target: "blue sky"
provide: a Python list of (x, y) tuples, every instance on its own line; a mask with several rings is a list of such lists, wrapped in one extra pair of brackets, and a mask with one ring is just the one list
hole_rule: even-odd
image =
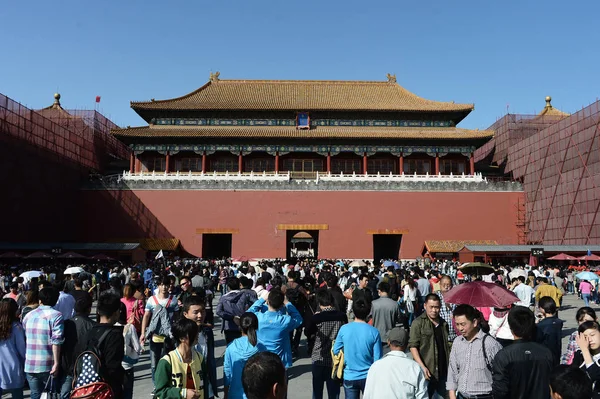
[(598, 67), (600, 63), (598, 17), (600, 13), (600, 1), (588, 0), (575, 2), (519, 0), (342, 1), (236, 0), (154, 1), (125, 0), (88, 1), (63, 0), (57, 1), (5, 1), (0, 9), (0, 23), (2, 35), (2, 61), (0, 65), (0, 92), (32, 108), (40, 108), (52, 104), (53, 94), (58, 88), (64, 108), (93, 109), (95, 95), (101, 95), (100, 111), (121, 126), (145, 124), (129, 107), (130, 100), (164, 99), (186, 94), (208, 81), (210, 71), (220, 71), (222, 79), (292, 79), (385, 80), (387, 73), (395, 73), (400, 84), (422, 97), (436, 100), (475, 103), (475, 110), (460, 126), (468, 128), (485, 128), (506, 113), (508, 104), (511, 113), (533, 113), (542, 110), (546, 94), (553, 96), (553, 105), (567, 112), (574, 112), (595, 101), (600, 94)]

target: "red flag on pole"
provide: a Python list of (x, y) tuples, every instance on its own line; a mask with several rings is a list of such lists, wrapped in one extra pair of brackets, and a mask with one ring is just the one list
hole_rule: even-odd
[(101, 97), (102, 96), (96, 96), (95, 101), (96, 103), (100, 103)]

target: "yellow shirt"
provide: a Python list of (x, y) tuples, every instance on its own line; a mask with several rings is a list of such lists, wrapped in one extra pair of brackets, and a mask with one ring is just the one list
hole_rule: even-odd
[(557, 307), (561, 306), (560, 305), (560, 301), (562, 297), (562, 292), (558, 288), (553, 286), (549, 284), (541, 284), (537, 289), (535, 295), (536, 302), (539, 302), (540, 298), (547, 296), (551, 297), (555, 302)]

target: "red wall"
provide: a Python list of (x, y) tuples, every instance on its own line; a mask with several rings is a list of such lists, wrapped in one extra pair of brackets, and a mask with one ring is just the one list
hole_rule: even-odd
[(182, 241), (184, 248), (192, 254), (201, 256), (202, 236), (195, 233), (198, 228), (239, 229), (239, 234), (233, 234), (232, 257), (285, 257), (286, 231), (276, 231), (277, 224), (329, 224), (329, 230), (321, 231), (319, 237), (319, 257), (344, 258), (373, 258), (372, 236), (366, 233), (371, 229), (406, 229), (409, 233), (402, 235), (401, 258), (414, 258), (419, 256), (425, 240), (495, 240), (499, 243), (517, 243), (517, 202), (524, 194), (517, 192), (377, 192), (261, 191), (141, 190), (116, 192), (96, 191), (81, 191), (82, 226), (87, 226), (82, 232), (82, 240), (101, 241), (123, 237), (148, 229), (132, 229), (131, 223), (135, 221), (136, 215), (127, 211), (130, 221), (125, 225), (115, 216), (114, 207), (104, 206), (107, 197), (118, 198), (124, 195), (135, 197), (135, 208), (141, 209), (146, 224), (149, 217), (160, 225), (160, 235), (171, 234)]

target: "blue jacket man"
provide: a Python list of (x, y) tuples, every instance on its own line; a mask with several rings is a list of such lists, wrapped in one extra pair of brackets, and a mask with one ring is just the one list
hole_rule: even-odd
[(264, 346), (267, 351), (277, 354), (281, 359), (286, 369), (292, 367), (292, 353), (290, 339), (290, 332), (297, 328), (302, 324), (303, 320), (299, 312), (287, 299), (283, 293), (279, 288), (273, 288), (269, 293), (267, 302), (262, 298), (258, 299), (248, 310), (248, 311), (256, 314), (259, 322), (259, 328), (257, 334), (258, 342)]

